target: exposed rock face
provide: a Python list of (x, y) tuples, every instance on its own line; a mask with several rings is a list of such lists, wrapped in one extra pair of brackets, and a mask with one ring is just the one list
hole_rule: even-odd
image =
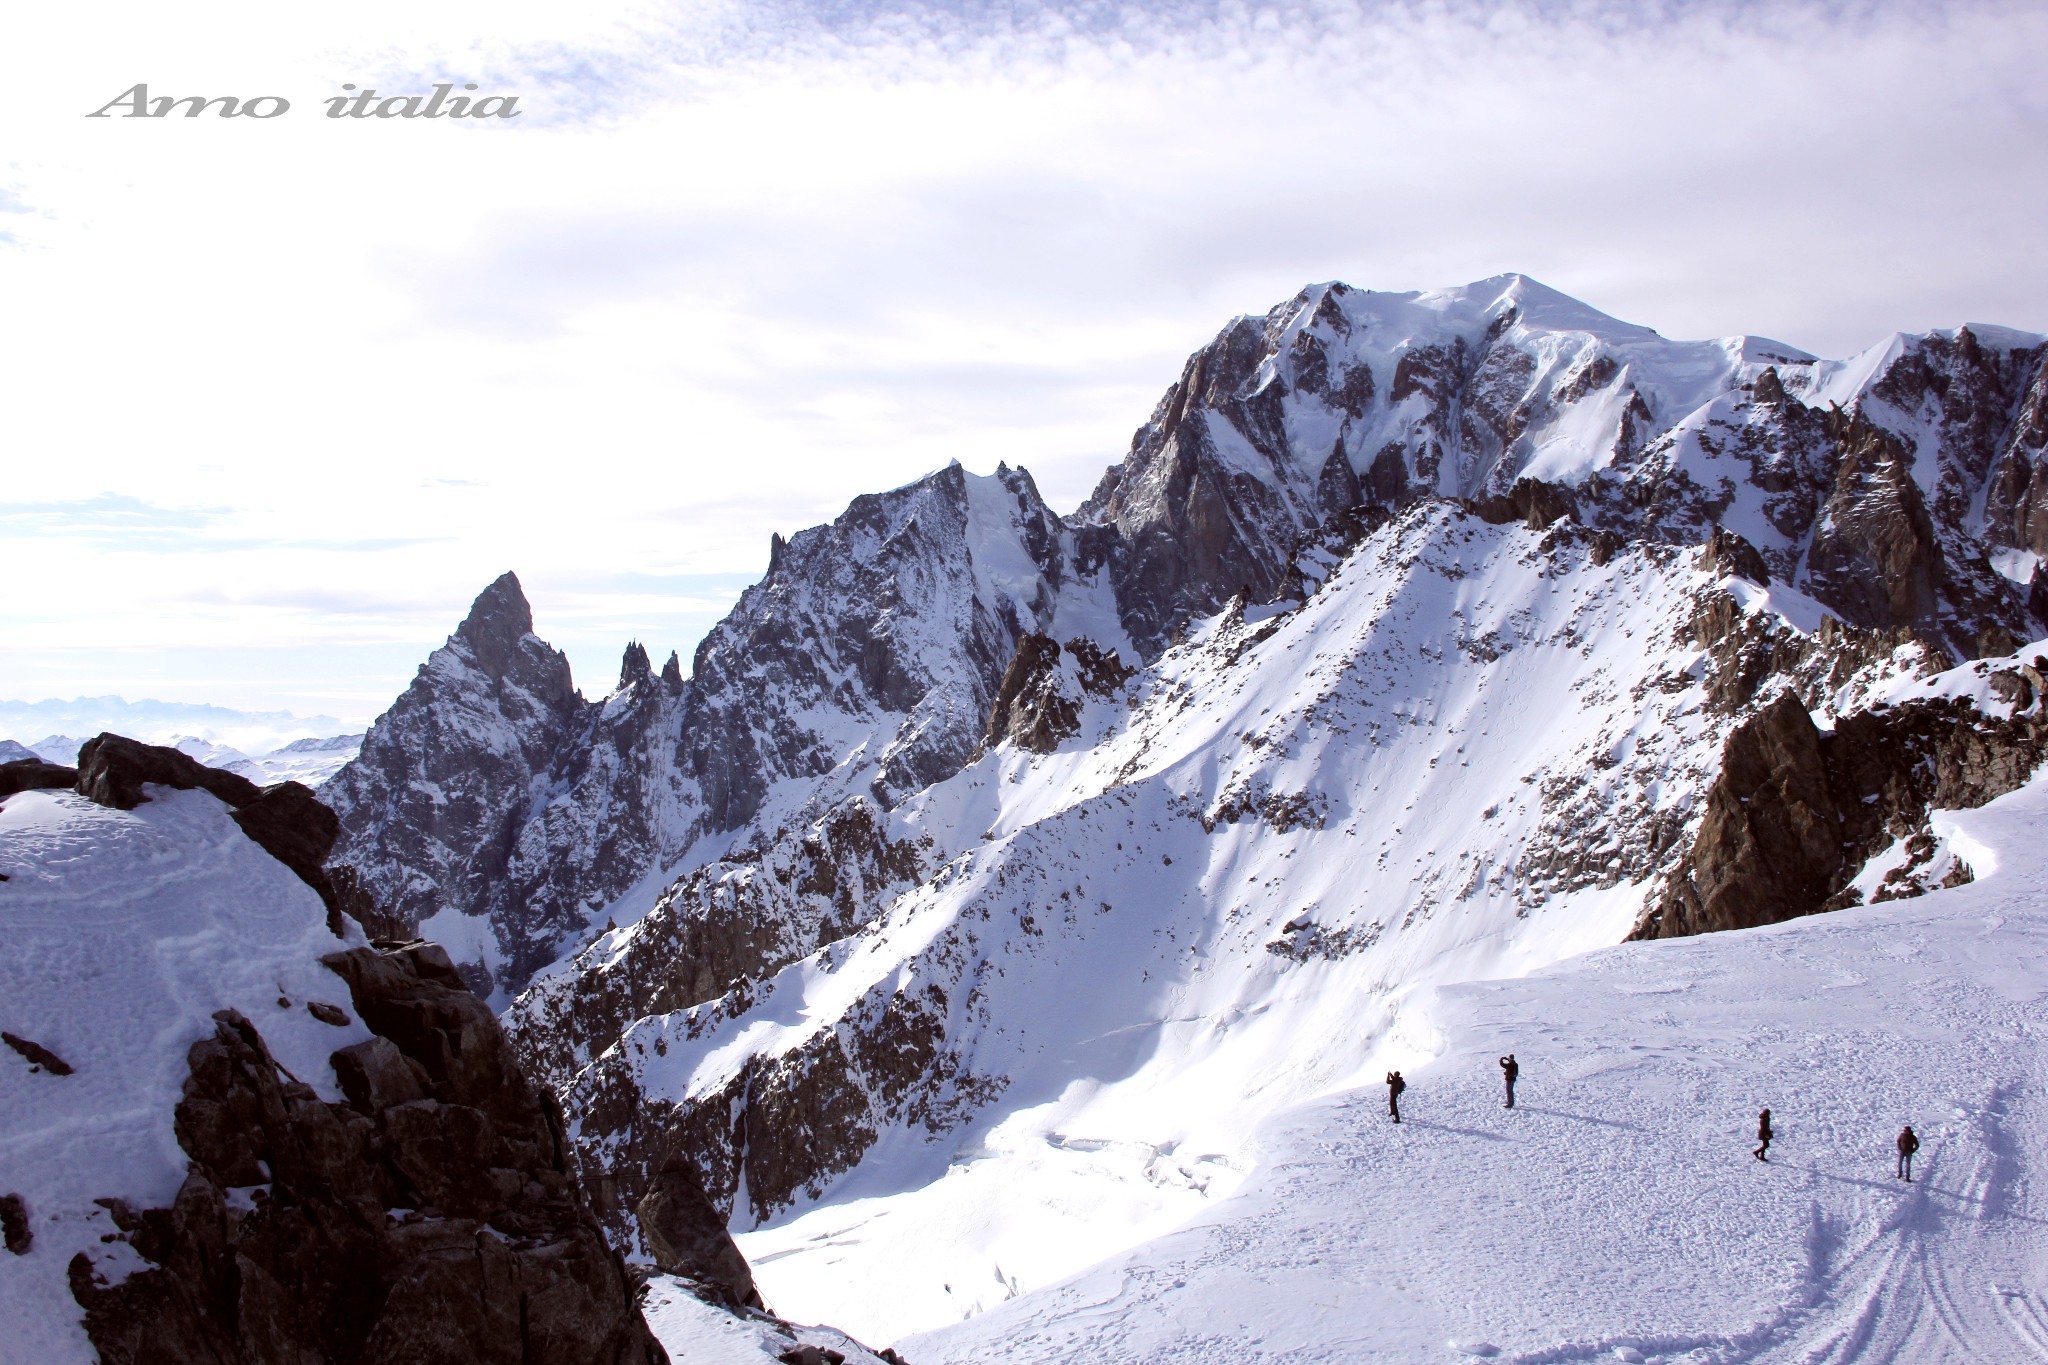
[(689, 1279), (703, 1288), (706, 1297), (735, 1310), (764, 1307), (750, 1270), (727, 1231), (725, 1218), (701, 1188), (687, 1160), (670, 1160), (656, 1172), (635, 1211), (643, 1243), (660, 1271)]
[(525, 1081), (487, 1008), (468, 991), (440, 949), (421, 943), (389, 954), (362, 948), (327, 959), (348, 982), (357, 1012), (379, 1036), (336, 1055), (348, 1103), (330, 1103), (279, 1070), (253, 1024), (233, 1011), (222, 1013), (214, 1037), (194, 1045), (176, 1129), (191, 1171), (171, 1208), (112, 1208), (118, 1228), (151, 1267), (116, 1285), (100, 1284), (83, 1255), (72, 1263), (72, 1281), (94, 1343), (109, 1365), (157, 1361), (528, 1362), (652, 1365), (667, 1358), (640, 1318), (626, 1271), (584, 1205), (570, 1176), (559, 1116)]
[(531, 615), (510, 574), (488, 589), (464, 624), (366, 738), (361, 757), (322, 790), (345, 825), (336, 860), (357, 869), (367, 895), (418, 924), (440, 908), (488, 919), (499, 948), (493, 964), (463, 964), (474, 984), (517, 989), (624, 890), (680, 858), (695, 841), (746, 826), (779, 783), (815, 784), (863, 745), (869, 760), (810, 805), (814, 812), (858, 792), (886, 805), (957, 770), (976, 747), (1003, 668), (1021, 634), (1051, 621), (1058, 587), (1075, 579), (1071, 540), (1021, 471), (973, 477), (956, 465), (903, 488), (858, 499), (839, 520), (778, 543), (768, 575), (701, 644), (687, 684), (675, 659), (657, 677), (639, 645), (627, 649), (619, 691), (602, 703), (585, 703), (571, 690), (566, 661), (531, 635)]
[(69, 788), (76, 786), (77, 770), (71, 767), (49, 763), (37, 758), (28, 758), (0, 764), (0, 798), (28, 790)]
[(509, 1019), (516, 1046), (534, 1074), (556, 1088), (568, 1084), (578, 1058), (593, 1057), (616, 1044), (632, 1022), (646, 1014), (681, 1009), (718, 999), (856, 931), (868, 921), (872, 909), (919, 882), (928, 872), (929, 848), (913, 840), (891, 838), (878, 808), (858, 795), (797, 831), (779, 830), (773, 838), (703, 866), (672, 885), (638, 924), (598, 939), (562, 969), (538, 981)]
[(533, 636), (531, 613), (515, 576), (506, 573), (486, 588), (448, 642), (431, 656), (405, 692), (366, 735), (360, 755), (323, 787), (322, 796), (341, 818), (342, 834), (334, 859), (354, 868), (364, 893), (406, 924), (417, 924), (447, 905), (472, 913), (498, 912), (496, 926), (515, 951), (535, 927), (507, 871), (529, 807), (564, 739), (576, 729), (582, 708), (565, 657)]
[(1937, 577), (1940, 559), (1933, 529), (1906, 455), (1896, 438), (1864, 421), (1850, 420), (1841, 434), (1844, 447), (1831, 492), (1808, 553), (1809, 583), (1815, 593), (1854, 624), (1866, 626), (1930, 626), (1938, 612)]
[[(1794, 695), (1785, 691), (1730, 734), (1693, 848), (1650, 903), (1632, 938), (1667, 938), (1771, 923), (1863, 901), (1864, 892), (1850, 883), (1872, 858), (1897, 843), (1909, 856), (1870, 898), (1891, 899), (1928, 889), (1915, 875), (1935, 849), (1925, 821), (1929, 810), (1976, 807), (2027, 782), (2048, 750), (2048, 725), (2038, 708), (2039, 670), (2026, 666), (2003, 668), (1992, 675), (1993, 687), (2014, 709), (2010, 717), (1987, 715), (1965, 698), (1941, 698), (1857, 712), (1841, 718), (1832, 734), (1823, 734)], [(1967, 880), (1967, 868), (1948, 874)]]
[(1063, 741), (1079, 733), (1081, 709), (1087, 696), (1115, 696), (1135, 670), (1126, 666), (1114, 650), (1104, 651), (1091, 640), (1076, 637), (1063, 648), (1049, 636), (1035, 632), (1022, 637), (997, 692), (983, 743), (992, 746), (1008, 742), (1035, 753), (1051, 753)]
[(1027, 474), (1002, 468), (984, 480), (955, 465), (901, 489), (857, 498), (836, 522), (798, 533), (696, 652), (688, 746), (709, 829), (732, 830), (755, 818), (772, 784), (792, 778), (816, 780), (836, 767), (854, 743), (867, 742), (875, 754), (871, 794), (885, 806), (958, 770), (975, 749), (999, 681), (1021, 635), (1050, 622), (1059, 589), (1080, 572), (1059, 518), (1046, 507)]
[(467, 618), (366, 737), (360, 755), (321, 792), (341, 816), (343, 835), (333, 857), (364, 894), (393, 917), (389, 930), (411, 932), (438, 911), (486, 918), (498, 952), (461, 966), (474, 987), (516, 986), (558, 954), (563, 937), (580, 934), (592, 913), (676, 850), (674, 840), (686, 784), (677, 747), (685, 689), (674, 658), (659, 676), (637, 642), (625, 651), (619, 688), (606, 702), (587, 703), (573, 688), (567, 659), (533, 635), (531, 612), (515, 576), (506, 573), (480, 595)]
[(1745, 578), (1761, 586), (1768, 586), (1772, 580), (1768, 567), (1754, 546), (1738, 534), (1716, 524), (1711, 530), (1699, 556), (1702, 567), (1708, 567), (1721, 574)]
[(1492, 524), (1519, 522), (1537, 530), (1542, 530), (1561, 518), (1576, 516), (1576, 500), (1568, 488), (1538, 480), (1524, 478), (1517, 480), (1507, 493), (1494, 495), (1477, 500), (1472, 505), (1475, 514)]
[[(820, 1196), (833, 1177), (855, 1165), (888, 1128), (901, 1123), (933, 1135), (953, 1130), (1003, 1089), (1002, 1079), (972, 1075), (946, 1039), (947, 992), (936, 984), (902, 990), (889, 981), (868, 989), (837, 1024), (782, 1055), (747, 1066), (721, 1087), (681, 1104), (651, 1103), (640, 1093), (635, 1073), (639, 1051), (653, 1044), (637, 1035), (578, 1074), (568, 1092), (591, 1140), (584, 1160), (604, 1172), (586, 1179), (608, 1206), (599, 1210), (615, 1228), (678, 1153), (686, 1153), (693, 1175), (716, 1205), (763, 1220), (805, 1196)], [(682, 1043), (754, 1008), (757, 997), (750, 987), (672, 1018)]]

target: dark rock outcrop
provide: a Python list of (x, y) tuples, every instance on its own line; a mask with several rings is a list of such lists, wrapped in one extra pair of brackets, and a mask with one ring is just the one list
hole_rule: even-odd
[(65, 789), (75, 787), (78, 776), (77, 769), (46, 762), (37, 757), (0, 764), (0, 798), (31, 790)]
[(133, 809), (148, 799), (141, 789), (146, 782), (177, 788), (207, 790), (232, 807), (240, 807), (256, 800), (262, 790), (244, 776), (208, 767), (175, 748), (152, 745), (111, 733), (103, 733), (85, 743), (79, 751), (77, 792), (100, 805), (123, 810)]
[(54, 1052), (38, 1043), (9, 1032), (0, 1032), (0, 1041), (27, 1060), (32, 1070), (39, 1069), (55, 1076), (73, 1075), (73, 1068)]
[(107, 1365), (168, 1361), (458, 1364), (654, 1365), (667, 1358), (640, 1318), (631, 1281), (571, 1179), (559, 1113), (525, 1081), (487, 1008), (470, 993), (438, 947), (419, 944), (389, 952), (358, 948), (326, 959), (349, 984), (357, 1012), (379, 1036), (335, 1055), (347, 1103), (328, 1102), (278, 1067), (253, 1024), (232, 1010), (219, 1014), (215, 1036), (194, 1045), (175, 1131), (190, 1160), (189, 1174), (171, 1207), (145, 1210), (110, 1203), (116, 1227), (150, 1266), (119, 1284), (106, 1284), (83, 1254), (72, 1262), (71, 1279), (93, 1341)]
[(0, 1196), (0, 1237), (9, 1253), (26, 1256), (33, 1248), (33, 1231), (26, 1202), (21, 1195), (10, 1193)]
[[(1113, 650), (1106, 651), (1087, 638), (1071, 639), (1064, 648), (1048, 635), (1033, 632), (1023, 636), (997, 690), (983, 741), (987, 747), (1009, 742), (1031, 752), (1048, 753), (1079, 732), (1080, 713), (1087, 695), (1108, 697), (1117, 693), (1134, 673)], [(1063, 654), (1072, 661), (1071, 669), (1064, 664)]]
[(1562, 485), (1535, 479), (1521, 478), (1504, 494), (1496, 494), (1475, 500), (1471, 505), (1473, 513), (1490, 524), (1503, 525), (1517, 522), (1541, 531), (1560, 519), (1577, 516), (1577, 502), (1570, 489)]
[(1912, 473), (1910, 458), (1891, 434), (1859, 418), (1841, 423), (1843, 455), (1835, 474), (1834, 485), (1808, 551), (1807, 568), (1811, 590), (1853, 624), (1876, 627), (1896, 625), (1927, 626), (1934, 622), (1938, 613), (1940, 555), (1933, 526)]
[(702, 1287), (708, 1297), (734, 1310), (764, 1308), (750, 1270), (728, 1232), (725, 1219), (705, 1193), (688, 1161), (671, 1159), (657, 1171), (635, 1211), (641, 1239), (658, 1270), (691, 1280)]
[(1929, 810), (1976, 807), (2027, 782), (2048, 752), (2048, 720), (2034, 707), (2040, 688), (2017, 666), (1996, 672), (2017, 708), (2009, 719), (1985, 714), (1964, 698), (1947, 698), (1876, 708), (1842, 717), (1832, 734), (1822, 733), (1792, 692), (1784, 692), (1730, 734), (1693, 848), (1653, 896), (1630, 938), (1666, 938), (1767, 924), (1861, 902), (1850, 883), (1876, 853), (1902, 842), (1908, 859), (1874, 899), (1917, 894), (1928, 888), (1913, 876), (1931, 857), (1935, 843), (1925, 824)]
[(1768, 586), (1772, 581), (1769, 569), (1761, 555), (1747, 539), (1717, 524), (1711, 530), (1700, 551), (1698, 564), (1719, 574), (1740, 577), (1762, 586)]

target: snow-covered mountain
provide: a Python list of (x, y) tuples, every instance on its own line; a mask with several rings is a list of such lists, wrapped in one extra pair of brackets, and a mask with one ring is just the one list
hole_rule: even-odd
[[(177, 748), (205, 765), (234, 772), (260, 784), (291, 780), (314, 786), (326, 781), (355, 757), (362, 742), (362, 733), (303, 737), (270, 747), (252, 742), (253, 754), (229, 744), (163, 727), (153, 729), (116, 724), (101, 727), (97, 733), (113, 732)], [(85, 741), (68, 735), (47, 734), (29, 743), (0, 739), (0, 762), (32, 757), (63, 766), (73, 766)]]
[[(641, 1250), (634, 1209), (657, 1172), (682, 1160), (745, 1229), (770, 1301), (808, 1313), (821, 1283), (865, 1299), (883, 1336), (953, 1321), (1165, 1231), (1236, 1188), (1279, 1115), (1439, 1050), (1427, 1000), (1455, 983), (1524, 974), (1624, 938), (1683, 935), (1953, 885), (1978, 871), (1937, 829), (1940, 809), (1981, 804), (2027, 781), (2042, 752), (2038, 716), (2048, 531), (2032, 481), (2048, 435), (2048, 339), (1985, 326), (1892, 339), (1842, 362), (1754, 338), (1675, 343), (1514, 276), (1424, 295), (1318, 286), (1204, 346), (1082, 508), (1056, 516), (1021, 471), (949, 468), (772, 546), (768, 573), (699, 649), (688, 679), (631, 649), (612, 697), (583, 701), (508, 577), (497, 582), (329, 788), (363, 884), (448, 943), (498, 995), (523, 1056), (562, 1095), (599, 1210), (621, 1246)], [(1979, 657), (1978, 701), (1906, 695), (1925, 676)]]
[[(10, 738), (54, 762), (73, 763), (82, 738), (109, 731), (156, 744), (174, 745), (184, 740), (236, 751), (237, 756), (262, 758), (315, 751), (308, 745), (331, 744), (344, 755), (335, 766), (353, 754), (343, 722), (327, 715), (301, 716), (288, 712), (252, 712), (205, 704), (126, 699), (117, 695), (29, 702), (0, 700), (0, 737)], [(303, 774), (280, 772), (269, 780), (307, 780)], [(317, 781), (332, 773), (315, 770)]]

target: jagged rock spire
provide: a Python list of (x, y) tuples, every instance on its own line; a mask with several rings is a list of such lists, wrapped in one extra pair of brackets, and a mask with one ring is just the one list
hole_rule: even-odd
[(515, 573), (508, 571), (498, 577), (477, 596), (468, 614), (456, 630), (453, 638), (467, 644), (484, 670), (493, 677), (502, 679), (518, 662), (521, 641), (534, 632), (532, 611)]
[(476, 597), (467, 616), (457, 629), (456, 634), (473, 642), (485, 637), (517, 639), (533, 631), (532, 612), (516, 574), (508, 570), (499, 576)]
[(635, 683), (652, 677), (652, 666), (644, 645), (637, 641), (630, 641), (624, 651), (618, 685), (621, 690)]

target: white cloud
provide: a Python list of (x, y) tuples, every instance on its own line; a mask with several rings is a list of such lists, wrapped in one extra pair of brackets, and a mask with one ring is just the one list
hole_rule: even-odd
[[(0, 520), (0, 537), (51, 571), (8, 575), (0, 596), (17, 696), (88, 673), (113, 689), (148, 649), (280, 650), (273, 670), (178, 668), (188, 694), (250, 706), (368, 659), (422, 654), (496, 571), (515, 566), (589, 685), (608, 686), (626, 632), (687, 652), (724, 598), (658, 586), (677, 574), (732, 586), (761, 570), (766, 540), (945, 462), (1025, 464), (1058, 506), (1078, 502), (1194, 348), (1235, 312), (1263, 309), (1316, 278), (1416, 289), (1517, 269), (1673, 336), (1752, 330), (1836, 354), (1892, 331), (1979, 320), (2048, 328), (2048, 272), (2036, 245), (2048, 192), (2048, 106), (2036, 73), (2048, 16), (2024, 5), (1339, 6), (949, 7), (355, 5), (302, 13), (268, 5), (128, 6), (21, 15), (0, 64), (0, 117), (11, 132), (0, 259), (11, 503), (215, 508), (177, 544), (153, 526), (124, 541)], [(420, 92), (437, 78), (520, 94), (525, 117), (503, 124), (328, 121), (317, 102), (346, 82)], [(269, 121), (84, 119), (137, 79), (161, 94), (286, 94), (293, 112)], [(298, 605), (252, 600), (252, 582)]]

